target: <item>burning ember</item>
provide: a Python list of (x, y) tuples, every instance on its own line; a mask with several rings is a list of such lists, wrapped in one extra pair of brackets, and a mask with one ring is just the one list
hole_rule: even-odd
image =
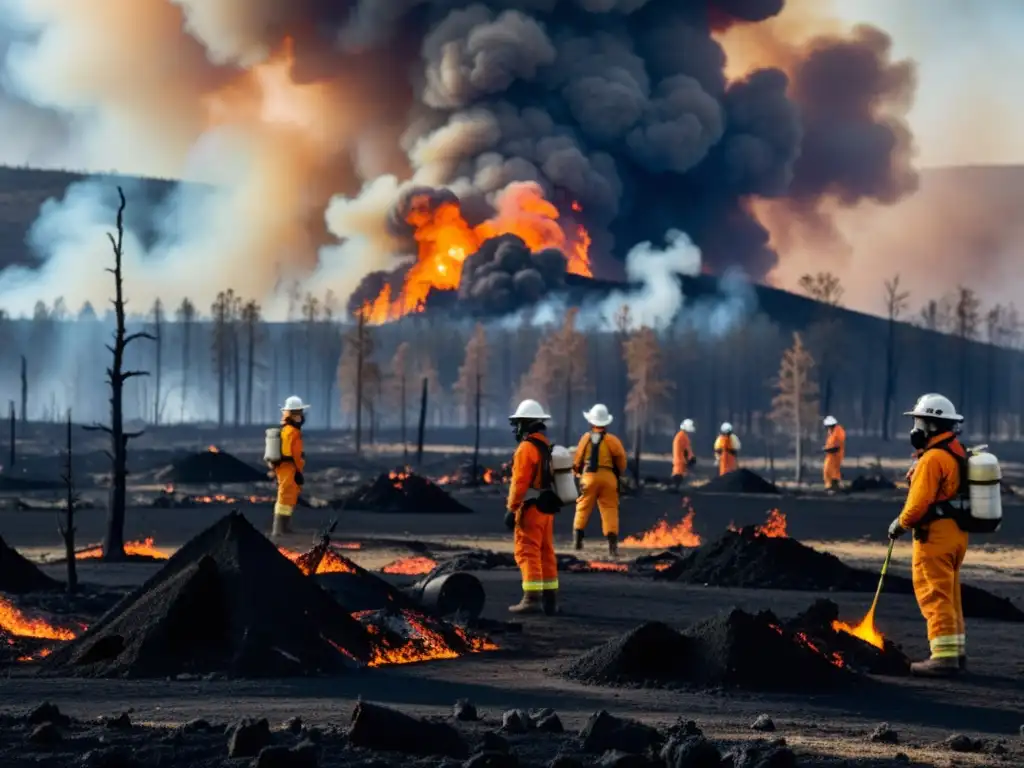
[[(762, 536), (768, 538), (788, 538), (786, 516), (778, 509), (773, 509), (768, 512), (765, 523), (755, 527), (755, 535)], [(728, 530), (734, 532), (740, 531), (734, 524), (730, 523)]]
[(265, 503), (271, 503), (277, 500), (275, 496), (256, 496), (234, 497), (223, 494), (217, 494), (213, 495), (189, 496), (185, 499), (185, 503), (203, 504), (221, 504), (228, 505), (242, 503), (258, 504)]
[[(316, 569), (315, 574), (338, 573), (356, 573), (355, 565), (329, 548), (324, 553)], [(305, 575), (309, 576), (309, 564), (305, 559), (312, 553), (301, 553), (279, 547), (279, 552), (294, 563)]]
[(210, 445), (207, 449), (209, 453), (220, 453), (220, 449), (214, 445)]
[(493, 485), (498, 485), (502, 483), (502, 479), (498, 472), (490, 468), (480, 466), (478, 477), (474, 478), (472, 464), (467, 464), (460, 468), (455, 474), (442, 476), (434, 481), (436, 485), (443, 486), (455, 484), (464, 486)]
[(595, 571), (626, 572), (629, 567), (627, 563), (621, 563), (605, 561), (588, 561), (586, 565), (588, 569)]
[(29, 618), (16, 607), (5, 599), (0, 598), (0, 630), (9, 635), (19, 637), (26, 637), (50, 640), (72, 640), (78, 635), (75, 631), (65, 628), (54, 626), (39, 618)]
[(382, 572), (388, 574), (415, 575), (424, 575), (429, 573), (437, 566), (437, 562), (430, 558), (418, 556), (396, 560), (384, 566)]
[(427, 195), (415, 195), (410, 201), (406, 222), (412, 226), (418, 249), (416, 262), (410, 266), (397, 297), (392, 295), (390, 286), (386, 286), (375, 299), (365, 305), (363, 311), (368, 322), (378, 324), (422, 311), (431, 289), (454, 290), (459, 287), (463, 263), (467, 257), (477, 252), (485, 241), (506, 234), (517, 235), (533, 253), (550, 248), (562, 251), (566, 258), (568, 273), (592, 277), (588, 251), (591, 239), (585, 228), (578, 224), (569, 235), (559, 223), (560, 213), (556, 206), (542, 197), (537, 186), (521, 185), (508, 192), (495, 217), (472, 228), (464, 218), (458, 202), (446, 201), (437, 204)]
[[(171, 556), (164, 551), (154, 547), (154, 539), (150, 537), (140, 541), (130, 541), (125, 543), (124, 548), (126, 555), (146, 557), (159, 560), (167, 560)], [(76, 553), (76, 560), (103, 558), (103, 546), (95, 546)]]
[(875, 610), (873, 605), (869, 612), (860, 623), (852, 627), (848, 624), (837, 620), (832, 622), (832, 628), (838, 632), (844, 632), (854, 636), (882, 650), (885, 650), (885, 645), (884, 636), (875, 629), (874, 622), (874, 616)]
[[(406, 664), (432, 660), (457, 658), (466, 653), (476, 653), (498, 649), (497, 645), (485, 638), (473, 637), (460, 628), (450, 625), (431, 627), (426, 616), (415, 614), (409, 611), (390, 612), (372, 611), (361, 611), (352, 614), (376, 641), (373, 656), (367, 665), (371, 667), (399, 664)], [(464, 650), (459, 650), (455, 644), (464, 646)], [(450, 641), (444, 634), (454, 635)]]
[(693, 529), (695, 513), (691, 508), (686, 514), (682, 521), (674, 525), (670, 525), (668, 521), (662, 520), (650, 530), (637, 537), (633, 536), (628, 537), (621, 542), (621, 546), (631, 548), (644, 548), (651, 549), (678, 546), (692, 548), (701, 546), (701, 537)]
[[(840, 653), (827, 651), (822, 649), (803, 632), (797, 631), (792, 633), (792, 636), (795, 641), (812, 652), (826, 659), (834, 666), (838, 668), (844, 668), (846, 664)], [(781, 626), (772, 623), (771, 628), (780, 635), (785, 636), (785, 632)]]
[(389, 472), (388, 477), (395, 489), (402, 489), (405, 481), (409, 478), (412, 473), (411, 467), (406, 467), (402, 470), (396, 470)]

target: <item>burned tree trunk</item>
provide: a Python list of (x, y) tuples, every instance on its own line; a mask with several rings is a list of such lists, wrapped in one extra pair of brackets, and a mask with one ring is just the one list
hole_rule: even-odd
[(416, 466), (420, 467), (422, 463), (428, 400), (428, 378), (424, 377), (422, 381), (422, 387), (418, 429), (417, 449), (416, 458)]
[(72, 462), (73, 458), (71, 409), (67, 413), (66, 444), (66, 464), (64, 474), (62, 478), (66, 487), (66, 510), (64, 522), (59, 523), (59, 531), (65, 546), (66, 572), (66, 589), (68, 594), (75, 594), (78, 590), (77, 566), (75, 548), (75, 512), (78, 499), (74, 484)]
[(246, 415), (246, 425), (252, 425), (254, 416), (253, 407), (256, 333), (255, 320), (250, 320), (247, 325), (247, 356), (246, 389), (245, 405)]
[(27, 359), (23, 354), (20, 358), (20, 380), (21, 388), (20, 392), (21, 398), (21, 409), (20, 413), (21, 417), (21, 421), (23, 425), (27, 424), (28, 379), (27, 374)]
[(154, 340), (152, 335), (145, 332), (127, 334), (125, 328), (125, 309), (126, 301), (124, 297), (122, 271), (125, 199), (123, 191), (119, 186), (118, 191), (120, 202), (116, 218), (117, 236), (108, 233), (115, 259), (115, 266), (106, 270), (114, 276), (115, 290), (114, 304), (116, 324), (113, 345), (106, 345), (112, 356), (112, 364), (107, 370), (107, 380), (110, 386), (111, 422), (109, 426), (97, 424), (84, 429), (105, 432), (111, 439), (112, 475), (108, 506), (107, 529), (103, 543), (103, 559), (109, 561), (123, 560), (125, 556), (124, 545), (124, 531), (126, 502), (127, 446), (130, 440), (139, 436), (142, 432), (125, 432), (123, 424), (123, 397), (124, 383), (131, 378), (149, 375), (146, 371), (123, 370), (125, 351), (130, 343), (139, 339)]
[(162, 302), (158, 299), (154, 303), (153, 310), (155, 349), (155, 372), (154, 381), (155, 387), (153, 421), (153, 425), (159, 425), (161, 416), (161, 389), (162, 367), (162, 342), (163, 308)]
[(481, 391), (482, 373), (478, 372), (476, 376), (475, 407), (475, 425), (474, 448), (472, 467), (472, 472), (473, 484), (475, 485), (480, 476), (479, 461), (481, 429), (481, 399), (482, 395)]
[(361, 440), (363, 397), (364, 351), (365, 312), (360, 312), (358, 317), (357, 338), (356, 383), (356, 391), (355, 414), (356, 418), (355, 429), (355, 452), (358, 457), (361, 453)]
[(241, 425), (242, 415), (242, 381), (241, 348), (237, 318), (232, 320), (231, 338), (233, 358), (232, 362), (233, 376), (233, 422), (236, 429)]
[(16, 421), (15, 404), (12, 399), (9, 403), (9, 466), (14, 467), (16, 460)]

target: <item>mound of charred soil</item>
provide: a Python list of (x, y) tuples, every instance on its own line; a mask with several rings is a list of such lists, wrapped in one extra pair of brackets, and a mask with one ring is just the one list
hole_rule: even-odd
[(776, 485), (747, 469), (741, 468), (728, 473), (714, 477), (698, 490), (702, 492), (760, 494), (776, 494), (781, 493)]
[(693, 625), (680, 633), (661, 623), (649, 622), (617, 638), (612, 639), (578, 657), (562, 668), (562, 675), (586, 684), (621, 684), (666, 686), (689, 685), (704, 687), (723, 686), (765, 690), (818, 690), (835, 688), (850, 682), (855, 676), (839, 657), (818, 648), (799, 634), (791, 633), (770, 611), (752, 615), (737, 608)]
[(258, 469), (225, 452), (217, 450), (208, 450), (186, 456), (175, 461), (168, 467), (157, 474), (157, 479), (164, 482), (193, 485), (206, 484), (256, 483), (269, 481), (265, 470)]
[(785, 623), (785, 627), (792, 632), (803, 636), (807, 641), (823, 651), (839, 655), (847, 666), (855, 670), (878, 675), (903, 676), (910, 673), (910, 659), (891, 640), (883, 640), (883, 647), (879, 648), (847, 632), (834, 629), (834, 623), (840, 618), (838, 606), (830, 600), (818, 599), (807, 610)]
[(217, 673), (248, 677), (301, 675), (325, 671), (341, 671), (355, 661), (368, 662), (373, 656), (372, 640), (356, 620), (285, 557), (240, 514), (233, 512), (191, 540), (173, 555), (165, 567), (118, 604), (83, 635), (52, 653), (42, 665), (48, 673), (62, 675), (146, 677)]
[[(730, 531), (698, 548), (683, 551), (676, 561), (654, 571), (654, 577), (720, 587), (757, 588), (816, 591), (875, 592), (879, 574), (850, 567), (830, 553), (820, 552), (789, 537), (769, 537), (758, 534), (755, 526), (748, 526), (736, 531)], [(969, 585), (962, 585), (962, 598), (965, 617), (1024, 622), (1024, 612), (1008, 599)], [(912, 580), (890, 574), (886, 580), (885, 591), (902, 594), (913, 594)]]
[(887, 477), (878, 473), (873, 474), (859, 475), (852, 480), (848, 487), (849, 492), (864, 492), (884, 490), (894, 490), (897, 486)]
[(406, 471), (393, 471), (389, 473), (382, 473), (372, 482), (361, 486), (332, 504), (333, 508), (385, 513), (464, 514), (474, 511), (455, 499), (434, 482), (420, 475)]
[(4, 540), (0, 537), (0, 591), (16, 594), (36, 591), (51, 590), (61, 587), (61, 583), (53, 579), (44, 573), (33, 563), (25, 558), (16, 550), (8, 546)]

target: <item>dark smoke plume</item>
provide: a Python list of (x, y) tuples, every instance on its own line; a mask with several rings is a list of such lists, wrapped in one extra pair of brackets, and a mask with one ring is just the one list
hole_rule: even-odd
[(532, 254), (521, 238), (514, 235), (503, 235), (486, 241), (478, 252), (468, 257), (465, 262), (459, 288), (459, 297), (465, 304), (467, 311), (478, 316), (506, 314), (535, 303), (548, 294), (564, 288), (566, 272), (566, 259), (560, 251), (548, 248)]

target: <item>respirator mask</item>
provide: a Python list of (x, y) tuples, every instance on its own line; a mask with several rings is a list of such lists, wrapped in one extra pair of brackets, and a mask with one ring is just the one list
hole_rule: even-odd
[(913, 421), (913, 427), (909, 434), (911, 446), (919, 451), (925, 448), (928, 442), (931, 432), (929, 423), (925, 420), (921, 418), (915, 417)]
[(521, 419), (510, 420), (510, 422), (517, 442), (522, 442), (530, 432), (533, 425), (532, 423)]

